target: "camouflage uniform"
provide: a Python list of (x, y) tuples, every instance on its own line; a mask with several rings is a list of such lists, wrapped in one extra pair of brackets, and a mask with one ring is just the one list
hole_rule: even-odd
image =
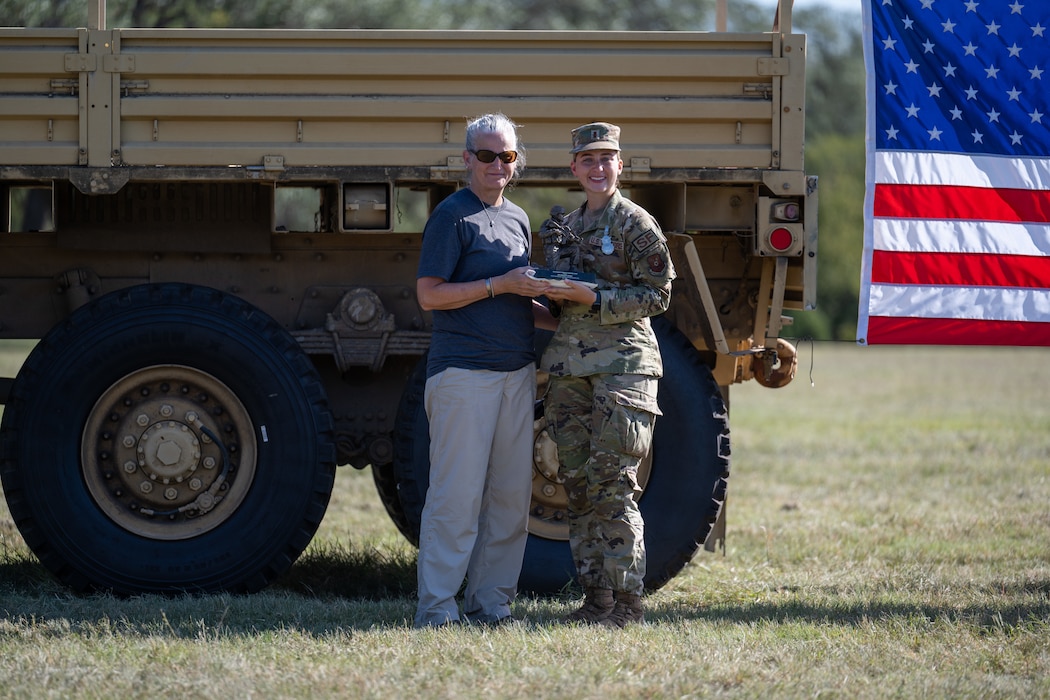
[(544, 353), (541, 366), (550, 375), (545, 404), (548, 428), (559, 449), (561, 472), (569, 498), (570, 544), (582, 586), (641, 595), (645, 570), (643, 523), (636, 501), (640, 491), (637, 478), (639, 464), (649, 451), (655, 419), (660, 413), (657, 403), (657, 378), (662, 375), (662, 360), (649, 317), (666, 311), (675, 274), (666, 240), (655, 220), (642, 208), (616, 191), (598, 221), (590, 226), (583, 225), (586, 205), (569, 214), (564, 224), (579, 236), (579, 270), (597, 275), (599, 302), (593, 306), (567, 303), (560, 309), (559, 327)]

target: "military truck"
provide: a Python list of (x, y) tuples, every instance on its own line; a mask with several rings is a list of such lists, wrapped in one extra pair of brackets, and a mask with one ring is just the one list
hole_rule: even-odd
[[(259, 591), (286, 572), (310, 542), (325, 513), (339, 465), (371, 470), (379, 497), (399, 531), (416, 543), (429, 469), (427, 420), (420, 403), (432, 320), (415, 299), (415, 281), (423, 223), (435, 204), (464, 184), (463, 145), (467, 118), (500, 110), (520, 124), (527, 160), (510, 197), (528, 210), (536, 232), (554, 204), (572, 208), (584, 200), (568, 168), (570, 129), (595, 119), (614, 122), (623, 128), (623, 191), (655, 215), (670, 239), (678, 274), (669, 311), (655, 321), (666, 367), (654, 444), (641, 473), (650, 589), (666, 583), (704, 547), (723, 542), (730, 441), (727, 405), (731, 385), (753, 380), (772, 389), (791, 381), (796, 351), (783, 337), (787, 311), (816, 306), (817, 180), (803, 171), (806, 36), (791, 32), (791, 0), (781, 0), (770, 32), (681, 31), (237, 30), (106, 28), (104, 1), (92, 0), (87, 28), (0, 30), (0, 339), (27, 339), (32, 349), (15, 377), (1, 379), (0, 471), (10, 513), (29, 547), (58, 579), (79, 592)], [(556, 591), (574, 579), (557, 455), (537, 406), (530, 533), (521, 587), (535, 592)], [(595, 80), (594, 67), (616, 80)]]

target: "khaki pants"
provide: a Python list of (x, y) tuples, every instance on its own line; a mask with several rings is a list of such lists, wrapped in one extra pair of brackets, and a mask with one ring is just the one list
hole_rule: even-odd
[(516, 593), (527, 537), (527, 525), (531, 494), (534, 402), (536, 389), (535, 368), (531, 364), (511, 373), (450, 368), (428, 379), (425, 390), (425, 405), (430, 424), (430, 482), (422, 515), (418, 564), (418, 603), (415, 626), (435, 625), (460, 618), (455, 596), (466, 576), (467, 580), (463, 606), (465, 614), (506, 617)]

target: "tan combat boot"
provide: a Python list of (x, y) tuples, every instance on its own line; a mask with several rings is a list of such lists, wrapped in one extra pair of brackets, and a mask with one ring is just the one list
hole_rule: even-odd
[(606, 619), (614, 609), (614, 600), (613, 591), (609, 589), (593, 588), (587, 588), (585, 592), (585, 598), (581, 608), (561, 618), (564, 623), (572, 623), (577, 622), (591, 624), (599, 623)]
[(605, 626), (615, 628), (623, 628), (630, 624), (637, 623), (644, 623), (644, 617), (641, 596), (617, 591), (615, 595), (615, 604), (611, 613), (599, 622)]

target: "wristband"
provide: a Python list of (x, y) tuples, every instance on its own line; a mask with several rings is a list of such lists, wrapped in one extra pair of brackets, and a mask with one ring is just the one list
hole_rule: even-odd
[(491, 282), (491, 278), (485, 278), (485, 284), (488, 298), (494, 298), (494, 292), (493, 287)]

